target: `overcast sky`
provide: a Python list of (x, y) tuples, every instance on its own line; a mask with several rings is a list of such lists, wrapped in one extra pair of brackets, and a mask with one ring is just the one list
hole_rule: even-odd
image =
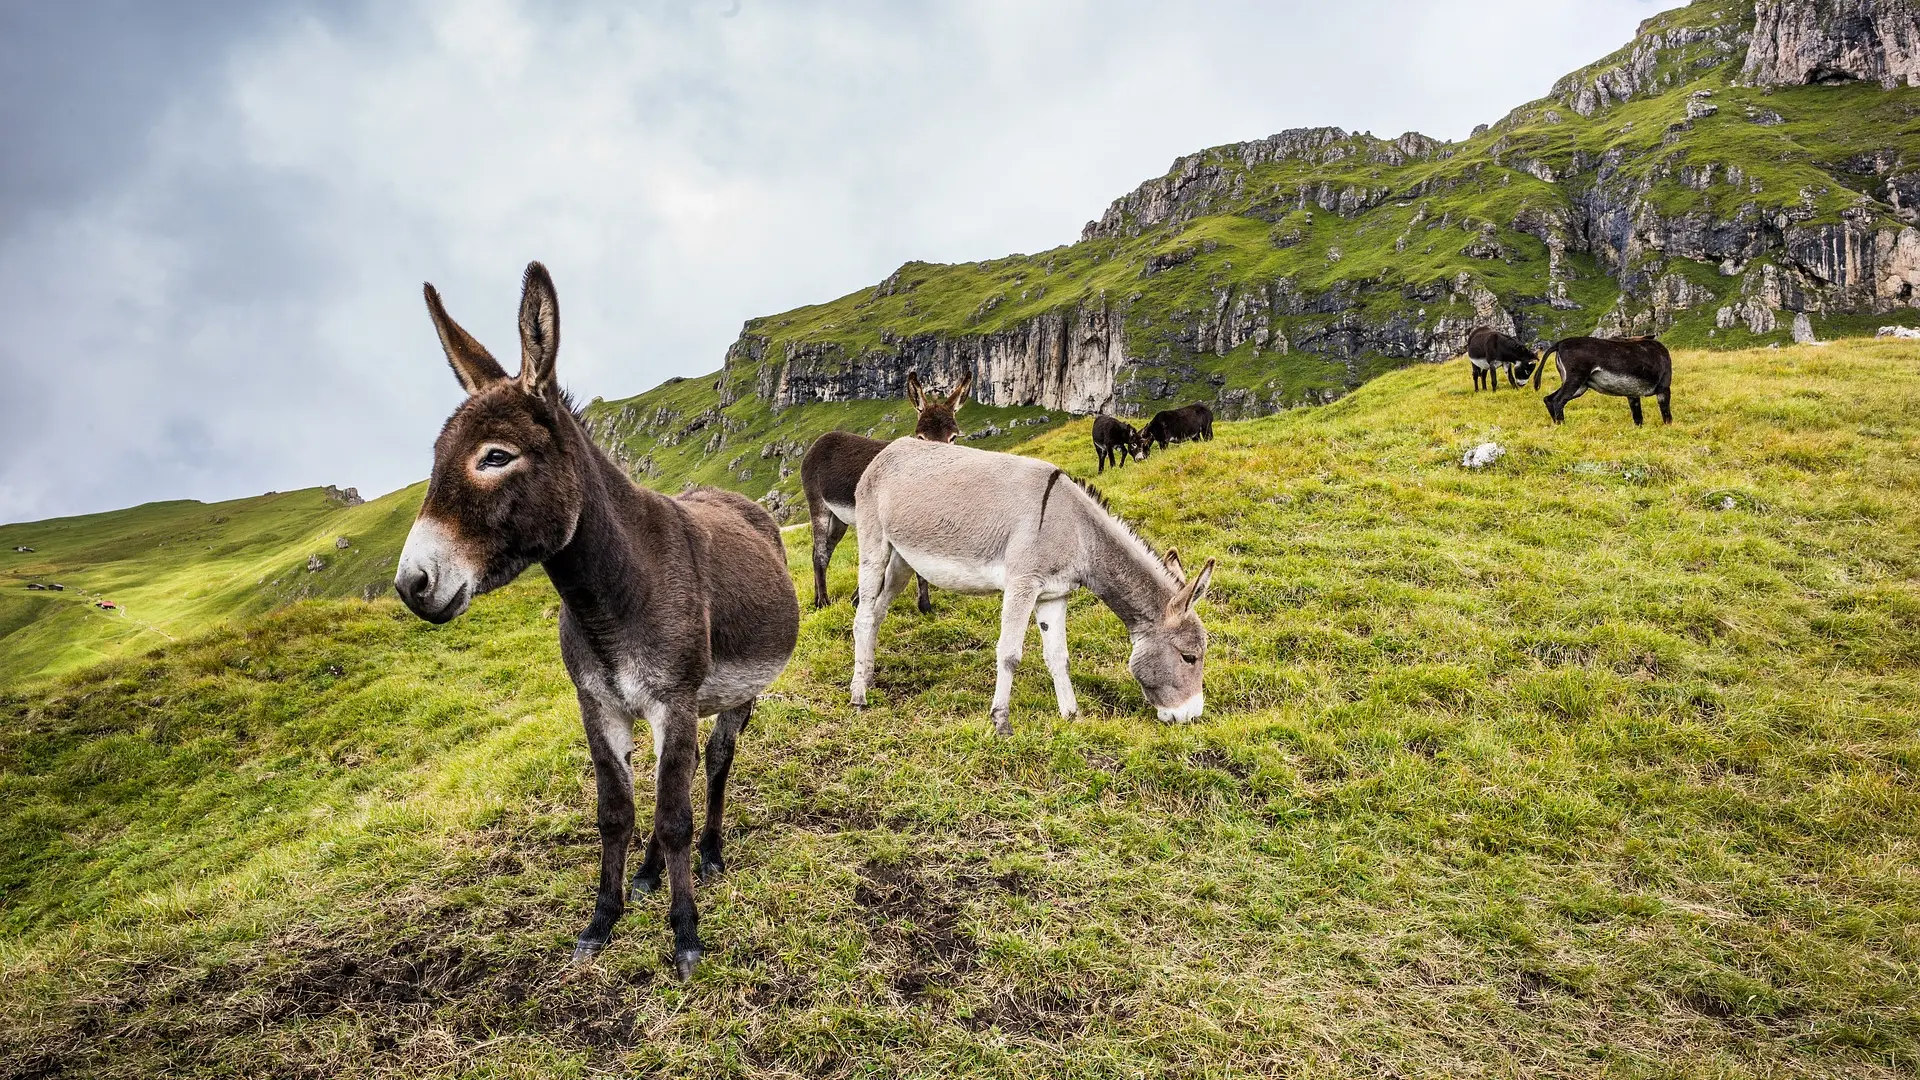
[(1311, 124), (1458, 139), (1628, 40), (1638, 21), (1678, 0), (1364, 0), (1176, 5), (1150, 0), (965, 0), (943, 5), (745, 0), (310, 4), (122, 1), (0, 5), (0, 412), (0, 521), (18, 521), (176, 498), (220, 499), (327, 483), (358, 486), (369, 498), (425, 476), (437, 427), (460, 398), (420, 302), (420, 281), (436, 282), (454, 315), (515, 368), (514, 314), (521, 267), (538, 257), (554, 272), (564, 325), (560, 378), (582, 398), (631, 396), (671, 376), (713, 372), (744, 320), (871, 286), (906, 259), (974, 260), (1066, 244), (1112, 200), (1192, 150)]

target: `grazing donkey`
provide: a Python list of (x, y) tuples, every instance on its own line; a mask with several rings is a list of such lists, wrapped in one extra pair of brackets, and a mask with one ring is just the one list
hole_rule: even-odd
[(1158, 445), (1163, 451), (1172, 442), (1203, 439), (1210, 441), (1213, 437), (1213, 415), (1210, 407), (1202, 403), (1196, 403), (1182, 408), (1157, 412), (1144, 431), (1143, 437)]
[(559, 333), (556, 294), (546, 269), (536, 262), (526, 268), (520, 316), (522, 370), (511, 378), (486, 349), (448, 316), (433, 285), (424, 287), (428, 310), (457, 378), (468, 395), (438, 435), (428, 492), (399, 559), (394, 586), (410, 610), (430, 622), (443, 623), (463, 613), (475, 596), (507, 584), (532, 563), (541, 562), (561, 599), (559, 630), (562, 658), (575, 685), (597, 782), (601, 862), (596, 907), (575, 948), (575, 961), (604, 949), (628, 895), (623, 876), (635, 818), (631, 756), (636, 718), (650, 726), (656, 761), (654, 827), (631, 888), (635, 896), (658, 889), (663, 870), (670, 882), (675, 971), (688, 978), (701, 956), (690, 863), (697, 718), (717, 714), (707, 749), (707, 817), (699, 841), (702, 878), (723, 871), (721, 831), (726, 785), (737, 735), (745, 728), (757, 697), (785, 667), (796, 644), (800, 611), (776, 524), (762, 507), (734, 493), (698, 487), (672, 499), (635, 485), (595, 446), (554, 379)]
[[(827, 607), (826, 569), (847, 528), (854, 523), (855, 488), (866, 467), (888, 443), (843, 431), (828, 431), (817, 438), (804, 455), (801, 466), (802, 486), (808, 501), (814, 577), (814, 608)], [(972, 382), (971, 373), (964, 376), (956, 388), (944, 398), (923, 392), (915, 373), (907, 373), (909, 400), (919, 415), (913, 438), (950, 444), (962, 433), (957, 423), (957, 412)], [(923, 578), (918, 581), (918, 610), (924, 614), (932, 610), (927, 582)]]
[(1109, 461), (1123, 466), (1128, 459), (1145, 460), (1151, 443), (1143, 434), (1138, 432), (1130, 425), (1112, 416), (1101, 414), (1093, 422), (1092, 437), (1098, 461), (1097, 472), (1103, 472)]
[[(1542, 370), (1546, 357), (1553, 357), (1563, 383), (1543, 400), (1554, 423), (1563, 423), (1565, 405), (1591, 388), (1605, 395), (1627, 397), (1634, 425), (1643, 426), (1641, 396), (1655, 396), (1664, 423), (1671, 424), (1670, 390), (1673, 363), (1668, 349), (1653, 337), (1621, 338), (1573, 337), (1553, 343), (1542, 357)], [(1533, 388), (1539, 388), (1543, 371), (1534, 371)]]
[(951, 445), (899, 439), (877, 455), (860, 480), (856, 500), (861, 601), (854, 624), (853, 704), (864, 706), (873, 677), (878, 626), (912, 570), (941, 588), (964, 593), (1004, 593), (992, 717), (997, 734), (1010, 734), (1010, 696), (1030, 613), (1037, 621), (1061, 716), (1072, 717), (1079, 709), (1069, 677), (1065, 620), (1068, 595), (1077, 587), (1087, 587), (1120, 617), (1133, 642), (1129, 667), (1162, 721), (1190, 721), (1203, 711), (1202, 676), (1208, 636), (1192, 608), (1205, 595), (1214, 565), (1212, 560), (1190, 581), (1173, 550), (1162, 559), (1063, 471), (1042, 460)]
[(1516, 339), (1487, 327), (1479, 327), (1470, 331), (1466, 339), (1466, 352), (1470, 362), (1476, 393), (1481, 389), (1483, 381), (1489, 390), (1497, 391), (1498, 375), (1503, 368), (1510, 387), (1521, 388), (1542, 362), (1533, 352)]

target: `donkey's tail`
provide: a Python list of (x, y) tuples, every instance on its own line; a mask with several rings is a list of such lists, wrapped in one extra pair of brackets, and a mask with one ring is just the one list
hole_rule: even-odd
[(1532, 382), (1533, 388), (1537, 390), (1541, 387), (1545, 367), (1547, 362), (1560, 348), (1560, 341), (1555, 341), (1541, 354), (1533, 375)]

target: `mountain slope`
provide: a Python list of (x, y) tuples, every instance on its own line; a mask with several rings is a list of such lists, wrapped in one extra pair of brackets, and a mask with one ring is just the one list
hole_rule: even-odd
[[(1920, 93), (1903, 41), (1920, 40), (1920, 17), (1906, 0), (1850, 0), (1840, 5), (1774, 0), (1705, 0), (1648, 19), (1633, 42), (1459, 144), (1408, 133), (1390, 141), (1331, 128), (1299, 130), (1192, 154), (1114, 203), (1072, 245), (956, 266), (909, 262), (872, 289), (746, 323), (704, 407), (757, 433), (710, 430), (704, 438), (726, 457), (761, 451), (763, 419), (806, 404), (900, 399), (907, 371), (947, 385), (970, 372), (981, 403), (1141, 416), (1168, 404), (1207, 399), (1221, 416), (1249, 416), (1334, 398), (1387, 369), (1456, 355), (1466, 329), (1486, 323), (1538, 340), (1574, 334), (1657, 332), (1679, 346), (1741, 347), (1790, 341), (1796, 322), (1820, 338), (1858, 334), (1887, 323), (1919, 324)], [(678, 437), (679, 419), (660, 420), (663, 389), (593, 407), (592, 418), (637, 463)], [(797, 479), (756, 477), (777, 505), (792, 503)]]
[[(180, 500), (91, 515), (0, 526), (0, 686), (72, 669), (199, 632), (219, 619), (258, 613), (303, 598), (384, 595), (392, 578), (393, 562), (424, 493), (423, 483), (362, 504), (357, 494), (319, 487), (210, 504)], [(35, 584), (66, 586), (62, 591), (29, 590)], [(110, 612), (95, 605), (102, 598), (116, 605)]]
[[(534, 575), (432, 628), (389, 601), (311, 601), (0, 698), (0, 1077), (200, 1075), (986, 1075), (1903, 1077), (1920, 1067), (1920, 531), (1920, 346), (1887, 342), (1677, 356), (1676, 425), (1632, 429), (1619, 400), (1583, 398), (1554, 429), (1532, 394), (1473, 395), (1461, 364), (1391, 372), (1332, 406), (1240, 423), (1099, 479), (1115, 506), (1155, 543), (1222, 560), (1209, 601), (1208, 716), (1189, 728), (1155, 724), (1128, 674), (1119, 624), (1083, 594), (1068, 617), (1074, 672), (1087, 718), (1058, 721), (1036, 647), (1018, 672), (1011, 740), (987, 734), (997, 600), (937, 594), (931, 618), (900, 605), (885, 626), (875, 706), (847, 707), (849, 606), (805, 614), (800, 653), (757, 713), (735, 765), (729, 876), (700, 891), (708, 958), (690, 985), (670, 982), (663, 905), (638, 904), (598, 965), (565, 965), (589, 901), (597, 840), (576, 705), (557, 656), (551, 587)], [(1087, 477), (1090, 425), (1077, 420), (1023, 448)], [(1460, 452), (1491, 436), (1509, 452), (1485, 472), (1460, 469)], [(804, 529), (787, 534), (795, 580), (806, 576)], [(854, 572), (843, 544), (832, 584), (844, 598)]]

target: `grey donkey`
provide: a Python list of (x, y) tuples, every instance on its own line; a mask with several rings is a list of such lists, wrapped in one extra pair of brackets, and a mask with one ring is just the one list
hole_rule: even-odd
[(1149, 547), (1062, 470), (1042, 460), (908, 438), (890, 443), (864, 471), (856, 493), (860, 599), (854, 626), (853, 704), (864, 706), (873, 677), (879, 623), (914, 571), (939, 588), (964, 593), (1003, 593), (992, 717), (997, 734), (1010, 734), (1010, 701), (1014, 674), (1023, 653), (1027, 619), (1035, 617), (1062, 717), (1075, 716), (1079, 709), (1069, 676), (1065, 618), (1069, 593), (1085, 586), (1117, 614), (1133, 640), (1129, 667), (1162, 721), (1185, 722), (1202, 714), (1202, 680), (1208, 636), (1193, 609), (1208, 589), (1214, 561), (1188, 580), (1174, 550), (1157, 559)]

